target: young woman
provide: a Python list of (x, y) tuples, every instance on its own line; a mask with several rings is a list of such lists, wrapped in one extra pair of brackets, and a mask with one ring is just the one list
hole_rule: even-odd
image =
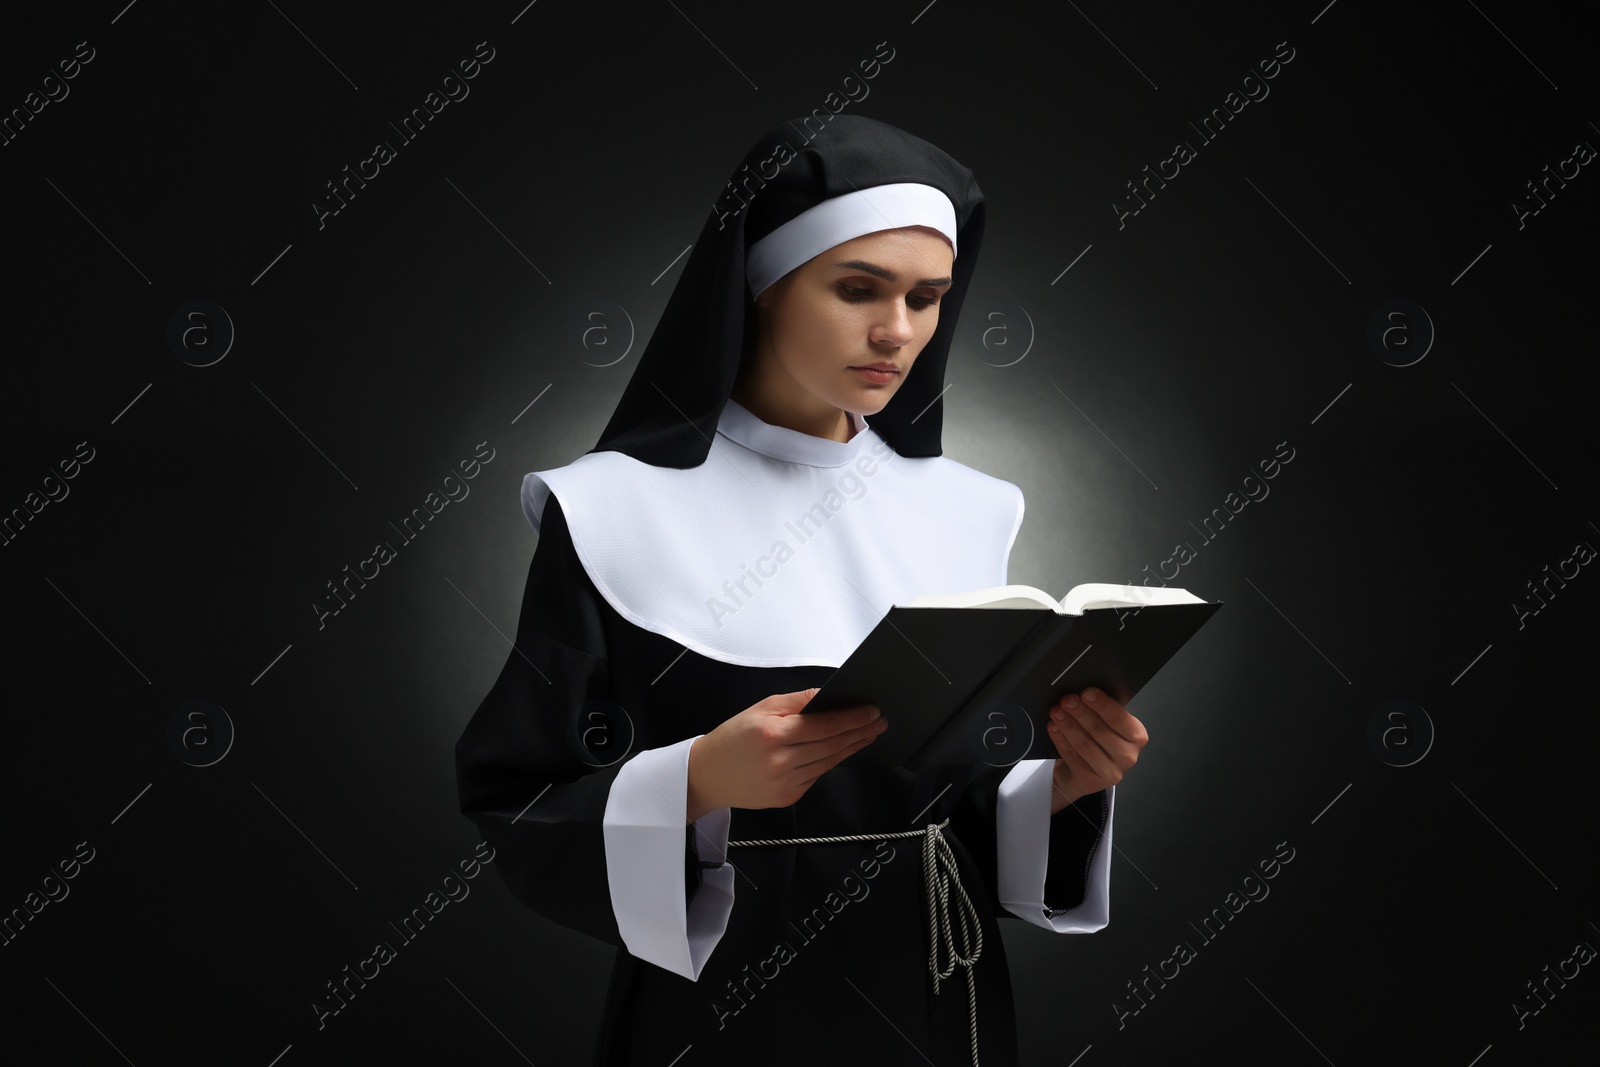
[(941, 455), (944, 365), (984, 232), (984, 200), (969, 170), (930, 143), (875, 119), (841, 115), (786, 123), (759, 139), (733, 174), (598, 445), (569, 466), (526, 475), (523, 510), (538, 533), (513, 654), (456, 746), (461, 808), (496, 850), (496, 868), (516, 897), (552, 920), (618, 947), (595, 1064), (1017, 1063), (1016, 1025), (998, 918), (1015, 917), (1056, 932), (1093, 932), (1107, 925), (1113, 790), (1148, 739), (1140, 722), (1107, 695), (1089, 690), (1053, 709), (1057, 759), (947, 766), (927, 773), (839, 764), (893, 726), (868, 707), (797, 713), (896, 601), (1007, 583), (1007, 560), (1024, 512), (1021, 490)]

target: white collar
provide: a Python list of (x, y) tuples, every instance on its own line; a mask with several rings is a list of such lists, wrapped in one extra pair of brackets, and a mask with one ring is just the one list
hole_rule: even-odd
[(867, 425), (865, 417), (855, 412), (848, 413), (852, 436), (848, 441), (839, 442), (766, 422), (730, 397), (720, 417), (717, 432), (753, 451), (781, 460), (819, 467), (839, 467), (854, 462), (866, 441), (863, 431)]
[(1007, 584), (1007, 560), (1025, 510), (1020, 488), (944, 457), (901, 457), (854, 413), (855, 434), (842, 443), (766, 423), (730, 398), (718, 422), (722, 441), (702, 465), (683, 469), (652, 466), (614, 450), (593, 451), (564, 467), (526, 474), (522, 488), (522, 510), (536, 530), (550, 493), (558, 495), (578, 559), (601, 596), (627, 621), (718, 661), (747, 666), (840, 665), (893, 605), (923, 594), (953, 593)]

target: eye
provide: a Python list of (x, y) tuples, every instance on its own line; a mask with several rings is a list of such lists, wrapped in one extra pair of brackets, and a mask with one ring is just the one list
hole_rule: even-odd
[[(859, 303), (871, 299), (874, 291), (840, 283), (841, 294), (846, 301), (852, 303)], [(937, 297), (911, 296), (907, 301), (909, 306), (916, 310), (923, 310), (939, 302)]]

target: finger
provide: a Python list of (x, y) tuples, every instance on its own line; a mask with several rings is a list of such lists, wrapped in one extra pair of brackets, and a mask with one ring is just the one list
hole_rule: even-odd
[(1082, 757), (1071, 744), (1065, 739), (1065, 735), (1059, 731), (1052, 736), (1066, 768), (1068, 780), (1077, 788), (1092, 789), (1099, 779), (1094, 769), (1084, 761)]
[(1124, 773), (1137, 762), (1141, 745), (1127, 739), (1113, 729), (1093, 711), (1081, 705), (1067, 714), (1097, 742), (1100, 748), (1110, 757), (1120, 773)]
[[(1114, 782), (1120, 779), (1122, 772), (1114, 756), (1103, 747), (1098, 739), (1090, 734), (1083, 725), (1069, 714), (1068, 718), (1059, 723), (1051, 723), (1056, 732), (1058, 750), (1066, 746), (1095, 778)], [(1062, 751), (1063, 758), (1069, 758), (1067, 751)]]
[[(824, 763), (831, 759), (836, 763), (841, 761), (857, 748), (861, 747), (875, 739), (886, 727), (886, 722), (880, 718), (850, 730), (814, 741), (795, 744), (788, 747), (797, 761), (794, 765), (796, 769), (812, 768), (814, 764)], [(833, 765), (833, 763), (819, 769), (818, 774)], [(881, 729), (879, 723), (885, 723)]]
[(795, 769), (797, 773), (805, 776), (798, 787), (807, 789), (819, 778), (859, 750), (872, 743), (876, 734), (853, 741), (836, 754), (812, 762)]
[(788, 693), (774, 695), (770, 700), (777, 705), (773, 710), (780, 715), (794, 715), (800, 713), (821, 688), (814, 687), (809, 689)]
[(1093, 737), (1088, 734), (1079, 723), (1069, 718), (1060, 723), (1052, 723), (1053, 735), (1058, 751), (1073, 766), (1075, 771), (1098, 779), (1105, 777), (1108, 770), (1114, 769), (1114, 762)]
[(861, 749), (865, 748), (875, 740), (878, 735), (874, 733), (867, 737), (857, 740), (831, 759), (826, 769), (831, 769)]
[(786, 721), (784, 725), (788, 731), (786, 744), (805, 744), (845, 734), (869, 724), (881, 717), (881, 710), (874, 705), (861, 705), (795, 716)]
[[(1149, 739), (1142, 723), (1108, 693), (1095, 687), (1086, 687), (1079, 696), (1076, 706), (1090, 710), (1096, 718), (1121, 737), (1133, 743), (1136, 748), (1144, 745)], [(1064, 708), (1072, 697), (1069, 693), (1060, 703)]]

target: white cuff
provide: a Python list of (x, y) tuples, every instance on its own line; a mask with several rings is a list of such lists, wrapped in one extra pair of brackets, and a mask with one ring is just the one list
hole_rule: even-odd
[[(702, 882), (686, 912), (684, 867), (689, 751), (696, 737), (662, 748), (641, 751), (619, 770), (610, 789), (603, 820), (604, 841), (611, 906), (623, 941), (630, 954), (695, 982), (726, 928), (734, 898), (732, 865), (702, 869)], [(706, 813), (695, 824), (697, 852), (706, 859), (725, 859), (731, 812), (726, 806)]]
[[(1000, 784), (997, 799), (997, 881), (1000, 903), (1013, 914), (1033, 924), (1058, 933), (1095, 933), (1109, 924), (1109, 879), (1115, 787), (1109, 787), (1107, 821), (1089, 867), (1083, 902), (1075, 908), (1051, 912), (1042, 900), (1049, 861), (1048, 850), (1055, 759), (1020, 760)], [(1081, 818), (1076, 812), (1061, 817)]]

